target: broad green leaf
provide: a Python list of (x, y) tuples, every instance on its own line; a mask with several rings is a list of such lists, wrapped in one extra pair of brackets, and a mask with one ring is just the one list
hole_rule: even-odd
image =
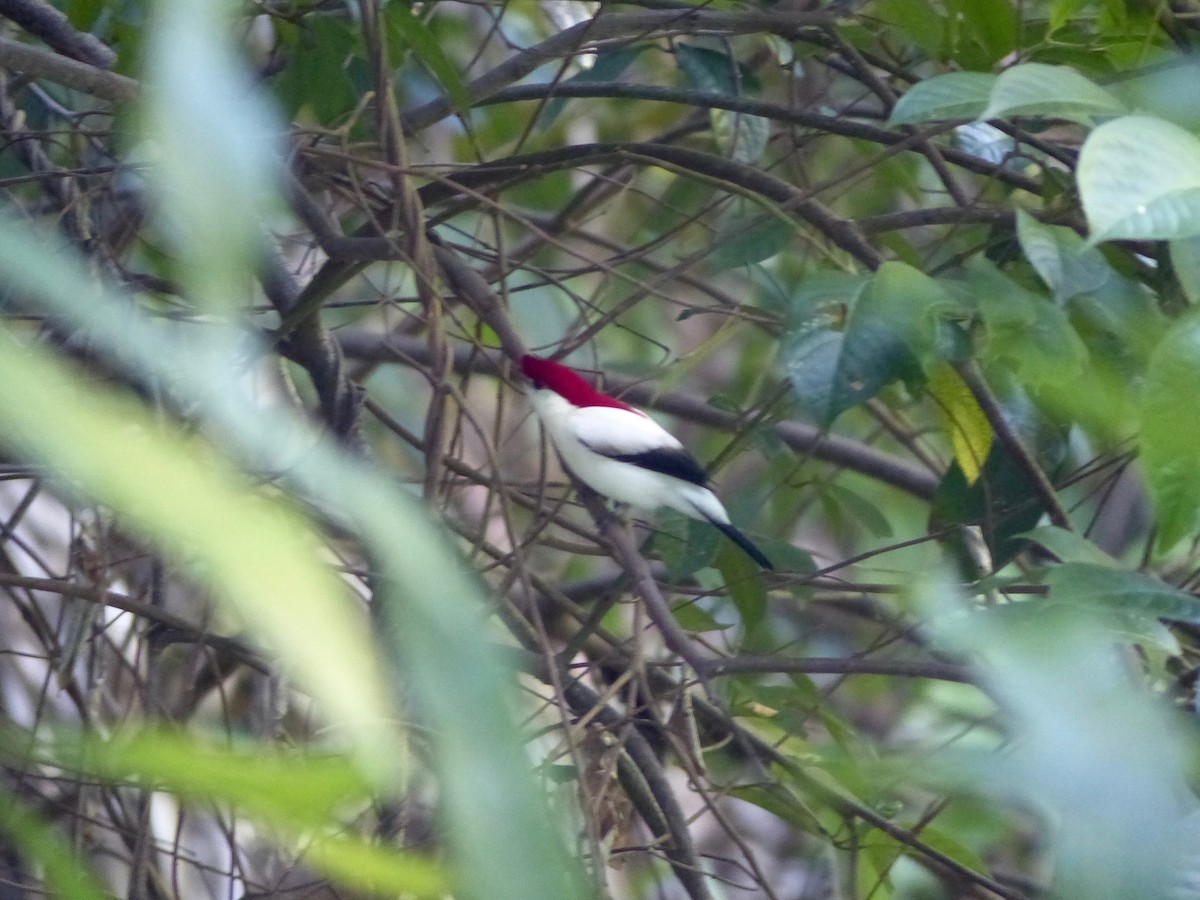
[(1163, 339), (1151, 358), (1145, 380), (1142, 423), (1142, 449), (1141, 460), (1158, 514), (1158, 549), (1164, 552), (1194, 534), (1200, 521), (1200, 391), (1200, 317), (1191, 315), (1177, 323)]
[(714, 251), (707, 259), (708, 265), (715, 273), (764, 261), (784, 250), (796, 239), (795, 227), (789, 222), (775, 217), (758, 215), (745, 219), (734, 220), (722, 234), (716, 238)]
[(869, 276), (836, 271), (819, 270), (804, 278), (796, 287), (791, 296), (787, 320), (787, 330), (809, 327), (815, 317), (828, 326), (844, 322), (862, 290), (870, 280)]
[(1188, 238), (1181, 238), (1170, 241), (1169, 253), (1175, 275), (1189, 303), (1200, 303), (1200, 236)]
[(990, 74), (974, 72), (956, 72), (932, 77), (913, 85), (896, 103), (888, 120), (889, 126), (958, 119), (971, 120), (980, 118), (987, 107), (997, 76)]
[(112, 896), (83, 862), (78, 852), (45, 821), (4, 789), (0, 794), (0, 833), (5, 839), (5, 844), (17, 850), (22, 858), (40, 866), (42, 878), (54, 897), (64, 900), (106, 900)]
[(983, 348), (983, 358), (1012, 370), (1027, 384), (1035, 388), (1047, 382), (1060, 383), (1070, 380), (1082, 372), (1088, 353), (1065, 312), (1050, 299), (1030, 292), (1007, 277), (986, 260), (977, 259), (968, 265), (965, 286), (969, 302), (974, 303), (984, 323), (986, 338)]
[(1067, 227), (1042, 224), (1023, 210), (1017, 209), (1017, 233), (1023, 252), (1059, 302), (1064, 302), (1077, 295), (1097, 290), (1115, 274), (1099, 250), (1089, 245), (1073, 230)]
[(936, 406), (944, 428), (949, 435), (955, 458), (969, 486), (978, 480), (991, 448), (994, 435), (991, 425), (967, 385), (950, 365), (942, 363), (935, 366), (929, 377), (927, 388)]
[(319, 562), (321, 540), (292, 504), (259, 491), (212, 451), (152, 416), (140, 402), (90, 381), (51, 358), (44, 350), (23, 345), (7, 334), (0, 335), (0, 379), (10, 385), (0, 396), (0, 438), (24, 458), (45, 463), (76, 491), (116, 511), (125, 524), (180, 565), (188, 567), (252, 626), (254, 633), (279, 655), (290, 675), (320, 703), (324, 714), (350, 737), (362, 758), (378, 776), (391, 772), (394, 762), (393, 710), (364, 615), (352, 606), (344, 584), (333, 570)]
[(1200, 598), (1166, 583), (1155, 577), (1132, 571), (1116, 569), (1109, 565), (1097, 565), (1081, 562), (1073, 562), (1051, 567), (1044, 582), (1050, 587), (1050, 599), (1054, 601), (1110, 609), (1123, 614), (1139, 614), (1151, 617), (1200, 625)]
[(1050, 525), (1037, 527), (1017, 537), (1039, 544), (1064, 563), (1085, 563), (1095, 566), (1118, 568), (1120, 563), (1092, 542), (1078, 533)]
[(992, 89), (986, 109), (978, 117), (983, 120), (1028, 116), (1046, 116), (1091, 124), (1096, 117), (1120, 116), (1128, 111), (1119, 100), (1072, 68), (1035, 63), (1024, 63), (1008, 69), (999, 75)]
[(934, 345), (938, 310), (949, 305), (949, 298), (936, 282), (903, 263), (889, 262), (880, 268), (860, 295), (840, 333), (815, 325), (799, 328), (786, 335), (782, 355), (783, 364), (795, 394), (823, 427), (827, 427), (844, 411), (876, 395), (883, 387), (897, 380), (915, 381), (921, 377), (921, 360)]
[(460, 113), (470, 109), (471, 97), (460, 74), (443, 50), (440, 42), (425, 23), (413, 12), (411, 4), (406, 2), (392, 2), (383, 7), (384, 20), (395, 38), (408, 45), (422, 65), (429, 71), (446, 92), (454, 109)]
[(1090, 243), (1121, 239), (1169, 240), (1200, 235), (1200, 140), (1184, 129), (1161, 119), (1145, 116), (1126, 116), (1101, 125), (1087, 138), (1081, 151), (1077, 173), (1080, 194), (1091, 234)]

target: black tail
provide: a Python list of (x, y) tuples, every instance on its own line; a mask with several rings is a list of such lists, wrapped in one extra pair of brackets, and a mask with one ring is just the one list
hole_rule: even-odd
[(774, 567), (770, 560), (741, 532), (731, 524), (724, 524), (713, 521), (712, 523), (759, 565), (766, 570), (774, 571)]

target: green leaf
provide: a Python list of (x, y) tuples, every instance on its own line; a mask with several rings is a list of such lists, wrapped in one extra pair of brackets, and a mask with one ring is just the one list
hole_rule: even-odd
[(52, 896), (69, 900), (108, 900), (112, 895), (107, 892), (93, 873), (85, 866), (76, 850), (57, 834), (53, 828), (38, 815), (29, 810), (5, 789), (0, 794), (0, 833), (8, 840), (4, 842), (17, 849), (24, 858), (39, 865), (42, 877)]
[(1090, 246), (1072, 229), (1062, 226), (1043, 225), (1023, 210), (1017, 209), (1017, 233), (1023, 252), (1059, 302), (1064, 302), (1077, 295), (1097, 290), (1115, 275), (1100, 251)]
[[(248, 742), (229, 748), (165, 729), (120, 733), (108, 738), (82, 733), (61, 733), (45, 744), (44, 752), (52, 764), (93, 777), (123, 783), (137, 779), (190, 800), (227, 802), (265, 823), (293, 831), (327, 826), (338, 812), (371, 800), (371, 785), (349, 757), (291, 752)], [(27, 747), (24, 734), (3, 734), (3, 749), (11, 756)]]
[(768, 607), (768, 594), (765, 579), (761, 568), (739, 548), (728, 541), (722, 541), (717, 553), (715, 561), (747, 633), (753, 632), (764, 620)]
[(189, 230), (195, 239), (188, 253), (180, 257), (181, 273), (194, 299), (213, 312), (234, 313), (250, 288), (250, 269), (255, 265), (267, 230), (266, 218), (280, 205), (277, 188), (281, 180), (282, 158), (277, 142), (284, 129), (275, 111), (254, 88), (253, 80), (240, 62), (227, 31), (226, 4), (209, 0), (179, 0), (158, 5), (158, 25), (153, 31), (147, 58), (144, 102), (145, 145), (157, 172), (152, 185), (161, 193), (155, 211), (172, 229)]
[[(1054, 872), (1046, 874), (1059, 897), (1170, 897), (1184, 854), (1180, 831), (1194, 804), (1180, 808), (1180, 797), (1191, 797), (1187, 786), (1194, 748), (1181, 730), (1179, 721), (1141, 679), (1130, 677), (1127, 658), (1114, 650), (1112, 635), (1094, 622), (1096, 617), (1073, 604), (1015, 604), (978, 613), (967, 612), (946, 583), (921, 585), (916, 591), (937, 641), (974, 661), (1011, 725), (1002, 753), (992, 749), (926, 759), (927, 778), (944, 779), (957, 769), (962, 791), (1036, 804), (1053, 824)], [(1098, 570), (1107, 581), (1115, 574), (1109, 569)]]
[(1072, 562), (1050, 568), (1045, 581), (1050, 589), (1050, 600), (1086, 606), (1108, 608), (1123, 614), (1135, 613), (1157, 618), (1200, 625), (1200, 598), (1166, 583), (1155, 577), (1106, 565)]
[[(1046, 510), (1021, 466), (999, 441), (993, 443), (977, 481), (970, 484), (957, 462), (950, 467), (939, 486), (931, 505), (930, 530), (937, 531), (954, 524), (974, 525), (979, 528), (991, 557), (992, 570), (997, 571), (1014, 558), (1024, 547), (1022, 535), (1034, 527)], [(1006, 400), (1005, 415), (1051, 478), (1065, 456), (1065, 439), (1059, 431), (1044, 420), (1028, 402), (1015, 397)], [(975, 573), (977, 569), (975, 558), (960, 536), (951, 534), (948, 542), (967, 572)]]
[(1016, 537), (1036, 543), (1043, 547), (1064, 563), (1085, 563), (1095, 566), (1119, 568), (1119, 562), (1078, 533), (1050, 525), (1037, 527)]
[(789, 222), (770, 216), (759, 215), (733, 221), (714, 243), (716, 248), (707, 260), (710, 270), (717, 272), (761, 262), (786, 249), (796, 237), (795, 227)]
[(348, 23), (336, 17), (314, 13), (304, 16), (299, 27), (286, 23), (276, 23), (282, 46), (287, 56), (287, 64), (273, 82), (288, 118), (294, 118), (306, 112), (321, 125), (332, 127), (355, 109), (357, 94), (347, 73), (347, 64), (357, 46), (355, 35)]
[(1189, 238), (1181, 238), (1170, 241), (1169, 249), (1170, 259), (1177, 279), (1189, 303), (1194, 304), (1200, 303), (1200, 236)]
[[(117, 735), (109, 739), (83, 734), (59, 734), (41, 750), (52, 765), (116, 783), (137, 781), (192, 801), (228, 803), (260, 822), (291, 835), (305, 835), (305, 860), (343, 884), (376, 892), (412, 894), (427, 897), (444, 896), (451, 886), (442, 866), (418, 855), (323, 833), (343, 810), (359, 808), (371, 799), (371, 787), (347, 757), (304, 755), (248, 744), (238, 750), (220, 747), (169, 731), (144, 731)], [(16, 755), (29, 746), (26, 734), (3, 736)]]
[(946, 120), (972, 120), (980, 118), (987, 107), (992, 88), (998, 77), (994, 75), (975, 72), (957, 72), (932, 77), (913, 85), (896, 103), (887, 124), (891, 126)]
[[(726, 53), (707, 48), (678, 43), (675, 48), (676, 61), (691, 86), (698, 90), (733, 97), (740, 97), (758, 90), (758, 83), (752, 72)], [(765, 148), (770, 131), (770, 121), (764, 118), (724, 109), (710, 109), (710, 116), (715, 140), (722, 154), (736, 161), (749, 164), (758, 160)]]
[(1091, 235), (1090, 243), (1120, 239), (1146, 239), (1167, 240), (1200, 235), (1200, 141), (1180, 127), (1155, 117), (1127, 116), (1101, 125), (1084, 141), (1076, 176)]
[(667, 580), (675, 584), (685, 580), (701, 569), (710, 565), (716, 555), (721, 534), (708, 523), (692, 519), (672, 510), (665, 510), (659, 514), (659, 529), (654, 535), (654, 548), (667, 568)]
[(383, 12), (385, 23), (395, 37), (408, 45), (421, 63), (445, 90), (455, 111), (462, 113), (471, 107), (471, 98), (463, 79), (443, 50), (441, 44), (422, 20), (413, 12), (411, 2), (392, 2), (385, 6)]
[(949, 364), (942, 363), (935, 366), (929, 377), (927, 388), (935, 404), (944, 429), (949, 435), (955, 459), (969, 484), (974, 484), (980, 476), (982, 467), (990, 452), (994, 435), (992, 427), (966, 383)]
[(783, 365), (795, 394), (823, 427), (828, 427), (842, 412), (876, 395), (883, 387), (897, 380), (915, 380), (921, 377), (921, 359), (935, 343), (936, 314), (951, 302), (938, 283), (903, 263), (889, 262), (880, 267), (855, 303), (842, 333), (813, 324), (787, 333), (782, 353)]
[(1200, 316), (1190, 315), (1177, 323), (1161, 342), (1151, 358), (1145, 381), (1142, 423), (1142, 446), (1141, 461), (1158, 514), (1158, 549), (1164, 552), (1195, 533), (1200, 512), (1200, 391)]
[(672, 614), (679, 626), (688, 632), (698, 634), (726, 630), (733, 627), (736, 623), (732, 620), (727, 623), (721, 622), (714, 616), (694, 601), (688, 601), (672, 606)]
[[(593, 65), (563, 82), (564, 85), (614, 82), (650, 45), (642, 44), (622, 48), (617, 50), (598, 54)], [(570, 98), (554, 97), (545, 104), (538, 122), (539, 127), (543, 129), (549, 128), (562, 112)]]
[(393, 712), (372, 638), (339, 577), (318, 560), (321, 540), (294, 506), (255, 489), (223, 460), (150, 414), (142, 404), (72, 372), (38, 348), (23, 346), (7, 334), (0, 334), (0, 377), (10, 388), (0, 394), (0, 430), (5, 445), (50, 467), (78, 491), (118, 512), (127, 526), (212, 587), (281, 658), (290, 675), (319, 702), (325, 715), (350, 734), (372, 771), (391, 780), (394, 756)]
[(984, 120), (1025, 116), (1046, 116), (1089, 124), (1097, 117), (1119, 116), (1127, 112), (1123, 104), (1105, 90), (1086, 78), (1073, 68), (1035, 63), (1024, 63), (1006, 70), (999, 75), (994, 85), (986, 108), (978, 117)]
[(1028, 386), (1037, 387), (1044, 383), (1061, 383), (1079, 375), (1088, 356), (1087, 349), (1074, 329), (1065, 311), (1049, 299), (1030, 292), (1007, 277), (986, 260), (976, 259), (967, 266), (966, 288), (985, 325), (986, 341), (983, 347), (983, 358), (1014, 371)]

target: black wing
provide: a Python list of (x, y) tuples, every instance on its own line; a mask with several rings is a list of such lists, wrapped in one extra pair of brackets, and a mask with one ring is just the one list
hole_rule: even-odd
[(602, 446), (584, 444), (590, 449), (608, 458), (627, 463), (652, 471), (661, 473), (696, 485), (705, 486), (708, 481), (707, 473), (696, 459), (684, 448), (670, 448), (656, 449), (640, 453), (618, 454)]

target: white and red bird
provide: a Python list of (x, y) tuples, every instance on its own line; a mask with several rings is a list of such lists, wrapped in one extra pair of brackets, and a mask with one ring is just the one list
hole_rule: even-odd
[(570, 367), (528, 354), (521, 361), (522, 372), (533, 383), (530, 402), (566, 468), (591, 489), (613, 501), (646, 510), (668, 507), (692, 518), (710, 521), (762, 567), (774, 569), (767, 557), (733, 525), (723, 505), (707, 486), (707, 472), (679, 441), (646, 414), (617, 399), (599, 392)]

